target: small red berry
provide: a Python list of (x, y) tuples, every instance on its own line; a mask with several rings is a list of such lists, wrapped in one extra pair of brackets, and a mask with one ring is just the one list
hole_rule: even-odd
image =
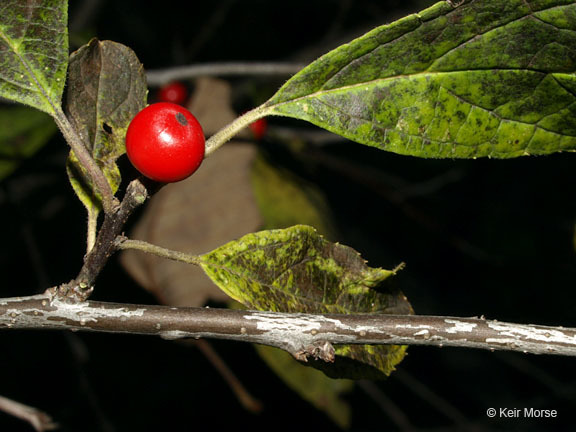
[(251, 130), (256, 140), (260, 140), (265, 135), (267, 128), (267, 122), (265, 118), (261, 118), (248, 125)]
[(186, 101), (188, 97), (188, 91), (185, 85), (179, 82), (172, 82), (160, 88), (157, 97), (160, 102), (168, 102), (183, 105)]
[(200, 124), (190, 112), (181, 106), (172, 103), (160, 102), (148, 106), (138, 113), (131, 122), (128, 128), (126, 136), (126, 150), (128, 157), (132, 163), (142, 174), (151, 179), (161, 182), (175, 182), (185, 179), (198, 169), (204, 157), (205, 149), (205, 138)]

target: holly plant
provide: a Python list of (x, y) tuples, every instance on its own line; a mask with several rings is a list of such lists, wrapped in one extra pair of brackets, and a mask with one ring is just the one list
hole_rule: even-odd
[[(323, 55), (294, 74), (265, 102), (241, 115), (205, 140), (201, 125), (186, 108), (166, 101), (147, 106), (146, 73), (135, 52), (120, 43), (93, 39), (69, 55), (66, 0), (3, 0), (0, 15), (0, 97), (48, 113), (70, 147), (66, 170), (73, 190), (87, 210), (87, 250), (77, 276), (35, 296), (0, 299), (0, 329), (57, 329), (158, 335), (166, 339), (215, 338), (249, 342), (279, 348), (291, 354), (294, 361), (319, 369), (332, 378), (377, 379), (391, 374), (404, 357), (408, 344), (456, 346), (538, 353), (576, 355), (576, 329), (495, 322), (479, 318), (451, 318), (415, 315), (409, 301), (392, 283), (403, 266), (387, 269), (370, 267), (356, 250), (323, 237), (313, 226), (299, 225), (250, 233), (197, 256), (126, 237), (125, 225), (132, 213), (168, 182), (176, 182), (194, 174), (204, 159), (209, 158), (242, 130), (267, 117), (286, 117), (310, 123), (362, 146), (419, 158), (515, 158), (576, 150), (576, 2), (569, 0), (494, 0), (442, 1), (422, 11), (379, 27)], [(98, 287), (98, 276), (114, 252), (128, 248), (201, 267), (218, 288), (236, 302), (234, 308), (192, 308), (98, 302), (88, 299)], [(118, 161), (126, 154), (137, 170), (120, 169)]]

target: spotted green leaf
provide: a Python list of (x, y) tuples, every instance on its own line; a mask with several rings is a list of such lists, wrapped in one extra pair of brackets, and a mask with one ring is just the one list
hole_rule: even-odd
[[(122, 179), (115, 161), (125, 152), (124, 138), (130, 121), (146, 104), (147, 88), (143, 68), (135, 54), (130, 48), (118, 43), (93, 39), (70, 56), (69, 85), (67, 93), (66, 109), (67, 115), (97, 163), (102, 169), (115, 193)], [(71, 151), (67, 166), (69, 177), (76, 193), (89, 211), (97, 211), (100, 206), (100, 199), (94, 193), (95, 188), (85, 170)]]
[(421, 12), (377, 28), (357, 39), (330, 52), (296, 74), (265, 105), (267, 113), (303, 119), (360, 143), (401, 154), (428, 157), (474, 158), (483, 156), (507, 158), (531, 154), (546, 154), (576, 148), (576, 3), (572, 0), (468, 0), (463, 3), (442, 1)]
[(67, 15), (67, 0), (1, 0), (0, 5), (0, 96), (28, 105), (53, 115), (61, 111), (61, 102), (65, 81), (68, 56)]
[[(285, 312), (318, 313), (373, 313), (408, 314), (412, 311), (407, 299), (390, 285), (387, 279), (396, 272), (368, 266), (354, 249), (340, 244), (327, 241), (309, 226), (298, 225), (285, 229), (270, 230), (246, 235), (219, 248), (201, 257), (201, 265), (209, 277), (227, 294), (247, 307), (252, 309)], [(318, 362), (314, 364), (331, 376), (356, 378), (370, 376), (388, 375), (404, 356), (405, 346), (336, 346), (337, 361), (333, 364)]]

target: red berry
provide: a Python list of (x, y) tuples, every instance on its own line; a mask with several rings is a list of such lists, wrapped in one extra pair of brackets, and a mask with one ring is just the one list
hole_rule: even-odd
[(186, 178), (196, 171), (202, 162), (205, 151), (205, 138), (200, 124), (190, 112), (181, 106), (172, 103), (160, 102), (148, 106), (138, 113), (131, 122), (128, 128), (126, 136), (126, 150), (128, 157), (132, 163), (142, 174), (151, 179), (161, 182), (176, 182)]
[(260, 140), (264, 135), (266, 133), (267, 127), (267, 122), (265, 118), (260, 118), (249, 125), (250, 130), (251, 129), (254, 136), (256, 140)]
[(172, 82), (162, 87), (159, 91), (157, 96), (159, 101), (164, 102), (168, 102), (182, 105), (186, 102), (188, 95), (188, 91), (185, 85), (179, 82)]

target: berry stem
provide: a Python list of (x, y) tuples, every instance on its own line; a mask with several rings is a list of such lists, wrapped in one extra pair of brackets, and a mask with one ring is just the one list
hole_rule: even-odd
[(206, 157), (216, 150), (228, 141), (241, 130), (257, 120), (271, 114), (273, 108), (262, 105), (249, 111), (237, 118), (231, 123), (209, 138), (206, 142), (206, 149), (205, 151)]

